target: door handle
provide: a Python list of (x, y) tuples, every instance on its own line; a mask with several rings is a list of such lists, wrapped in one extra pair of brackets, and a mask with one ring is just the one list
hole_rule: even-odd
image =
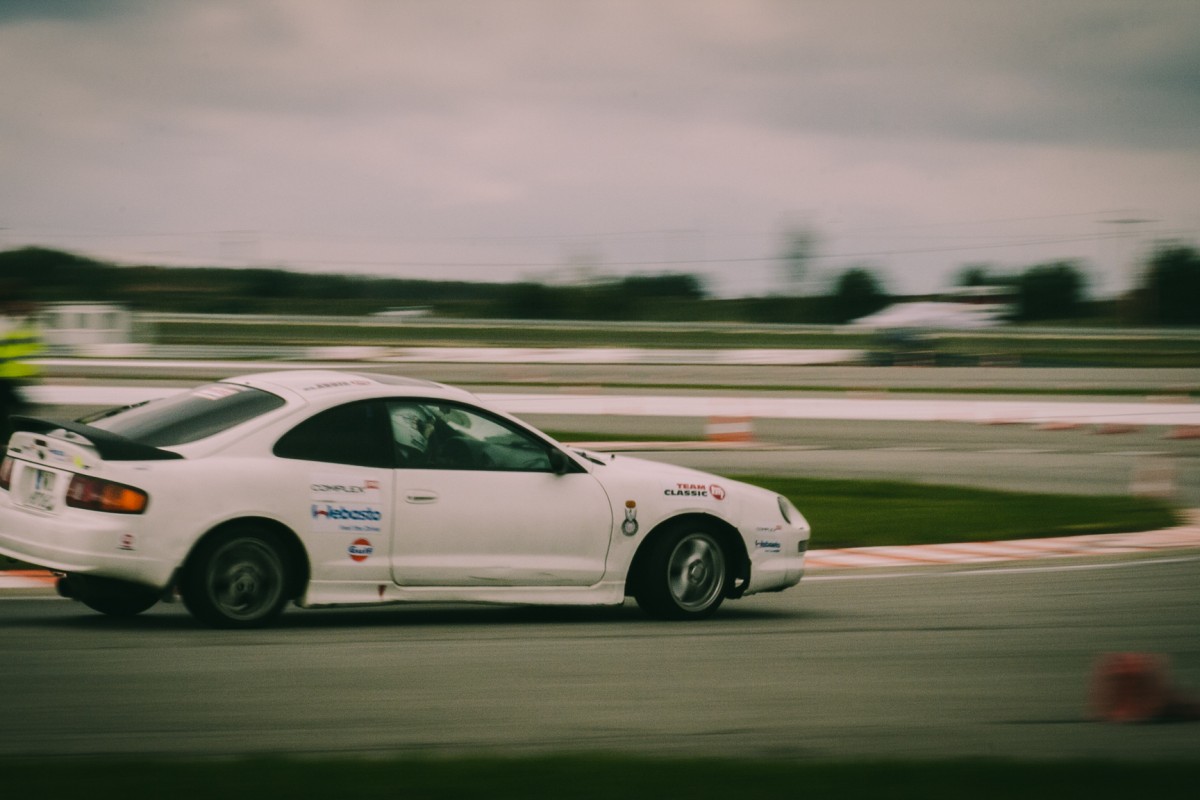
[(435, 492), (427, 490), (411, 490), (406, 493), (405, 498), (406, 502), (414, 504), (427, 504), (437, 502), (440, 496)]

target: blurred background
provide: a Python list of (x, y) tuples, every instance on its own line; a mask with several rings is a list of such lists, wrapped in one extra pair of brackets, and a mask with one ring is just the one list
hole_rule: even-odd
[[(1193, 2), (730, 2), (421, 2), (0, 0), (0, 68), (13, 77), (0, 110), (0, 292), (4, 332), (29, 371), (11, 377), (36, 415), (65, 419), (235, 374), (308, 365), (401, 373), (460, 385), (568, 441), (748, 478), (789, 495), (813, 522), (815, 550), (1192, 529), (1200, 497), (1200, 62), (1200, 6)], [(0, 606), (0, 706), (15, 723), (0, 738), (0, 756), (295, 753), (530, 753), (561, 749), (791, 759), (976, 757), (1196, 759), (1196, 727), (1099, 729), (1085, 711), (1087, 674), (1098, 653), (1121, 648), (1171, 654), (1183, 684), (1200, 685), (1194, 543), (1181, 550), (1089, 551), (1066, 567), (812, 574), (794, 593), (748, 601), (688, 630), (643, 622), (629, 609), (586, 613), (437, 608), (287, 614), (283, 629), (230, 640), (192, 629), (179, 609), (160, 608), (136, 624), (92, 620), (66, 602), (24, 597)]]

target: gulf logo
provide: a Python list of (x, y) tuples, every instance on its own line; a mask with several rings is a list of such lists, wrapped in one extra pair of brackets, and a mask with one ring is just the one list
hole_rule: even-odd
[(356, 562), (362, 562), (372, 555), (374, 549), (372, 544), (366, 538), (359, 538), (352, 543), (348, 548), (348, 552), (351, 559)]

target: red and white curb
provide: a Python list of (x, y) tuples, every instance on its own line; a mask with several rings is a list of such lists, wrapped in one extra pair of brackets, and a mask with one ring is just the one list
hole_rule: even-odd
[(818, 550), (811, 550), (805, 560), (806, 571), (932, 565), (955, 565), (1064, 557), (1141, 553), (1183, 548), (1200, 548), (1200, 516), (1193, 510), (1191, 524), (1170, 529), (1129, 533), (1083, 535), (1023, 540), (905, 546), (889, 546)]
[(56, 579), (51, 573), (40, 570), (20, 570), (18, 571), (0, 571), (0, 590), (9, 589), (26, 589), (53, 588)]

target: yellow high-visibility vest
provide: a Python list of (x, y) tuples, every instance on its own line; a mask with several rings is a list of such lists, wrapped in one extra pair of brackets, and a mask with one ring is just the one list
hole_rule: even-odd
[(37, 377), (40, 371), (37, 365), (29, 361), (40, 353), (42, 348), (40, 338), (36, 329), (26, 324), (20, 324), (0, 335), (0, 380), (27, 380)]

